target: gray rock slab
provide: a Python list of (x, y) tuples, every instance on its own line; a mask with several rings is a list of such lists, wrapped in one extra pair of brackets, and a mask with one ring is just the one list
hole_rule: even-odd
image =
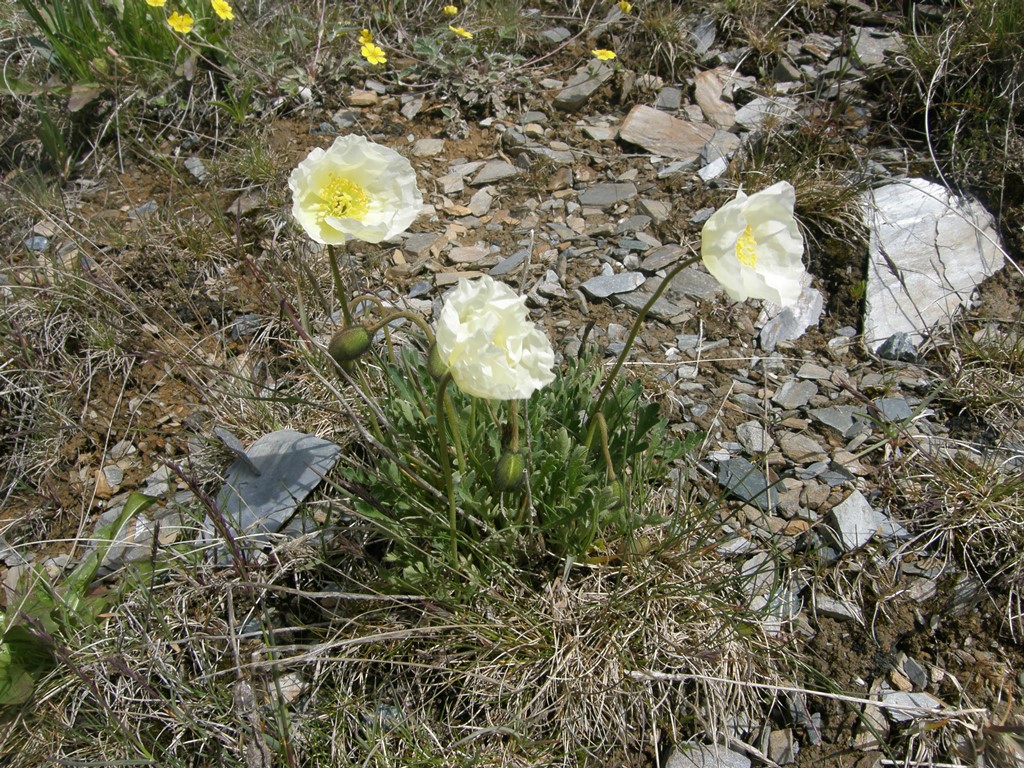
[[(235, 535), (262, 543), (270, 542), (270, 535), (279, 532), (293, 516), (302, 501), (334, 466), (340, 455), (340, 448), (332, 442), (307, 434), (291, 430), (280, 430), (263, 436), (247, 449), (249, 463), (238, 460), (229, 467), (224, 484), (216, 499), (218, 508)], [(207, 527), (212, 526), (212, 521), (207, 520)]]
[(886, 704), (910, 708), (908, 709), (898, 709), (886, 708), (885, 712), (890, 721), (898, 723), (909, 722), (915, 719), (934, 715), (936, 711), (942, 708), (942, 702), (930, 694), (922, 692), (907, 692), (891, 690), (881, 691), (880, 697), (881, 701)]
[(1004, 265), (1004, 255), (994, 218), (976, 199), (953, 195), (943, 186), (921, 179), (910, 179), (870, 191), (862, 197), (865, 223), (869, 231), (869, 256), (863, 337), (866, 346), (873, 351), (895, 333), (908, 333), (917, 344), (926, 331), (936, 325), (946, 325), (961, 306), (969, 306), (977, 285)]
[(638, 203), (639, 209), (649, 216), (656, 223), (661, 223), (667, 220), (671, 214), (672, 209), (670, 204), (664, 201), (647, 198), (641, 198)]
[(720, 159), (729, 160), (739, 148), (742, 143), (738, 135), (718, 128), (701, 150), (700, 161), (706, 165)]
[(901, 422), (909, 420), (914, 413), (904, 397), (884, 397), (875, 399), (873, 402), (880, 412), (885, 421), (890, 422)]
[(751, 454), (766, 453), (775, 445), (775, 441), (760, 422), (752, 420), (736, 425), (736, 437), (746, 452)]
[(608, 182), (594, 185), (583, 191), (579, 196), (580, 205), (604, 208), (633, 199), (637, 194), (637, 187), (632, 182), (624, 182), (618, 183)]
[[(660, 296), (648, 311), (648, 317), (666, 323), (671, 323), (685, 313), (685, 309)], [(644, 290), (615, 294), (615, 302), (624, 305), (637, 312), (641, 311), (653, 294)]]
[(666, 291), (670, 298), (687, 297), (702, 299), (710, 299), (722, 292), (721, 284), (708, 273), (695, 265), (681, 270), (672, 280)]
[(443, 235), (436, 233), (414, 233), (407, 237), (402, 246), (403, 250), (416, 258), (422, 258), (426, 256), (434, 246), (443, 244)]
[(637, 289), (646, 281), (646, 277), (638, 272), (626, 272), (610, 275), (599, 275), (581, 284), (580, 288), (591, 298), (605, 298), (614, 294), (628, 293)]
[(902, 362), (917, 363), (921, 357), (909, 334), (900, 332), (892, 335), (876, 349), (876, 354), (884, 359)]
[(800, 433), (786, 432), (779, 438), (779, 445), (785, 457), (795, 464), (809, 464), (815, 462), (827, 460), (828, 456), (827, 451), (818, 443), (808, 436)]
[(444, 150), (445, 144), (445, 140), (436, 138), (423, 138), (416, 141), (412, 148), (412, 155), (419, 157), (431, 157), (439, 154)]
[(860, 431), (862, 422), (854, 418), (858, 416), (863, 417), (865, 412), (863, 408), (847, 405), (841, 405), (809, 410), (809, 415), (814, 419), (831, 428), (845, 438), (850, 438)]
[(474, 185), (481, 185), (488, 184), (507, 179), (517, 176), (521, 172), (517, 167), (503, 160), (492, 160), (485, 163), (483, 167), (479, 170), (471, 182)]
[(785, 410), (797, 409), (806, 405), (812, 397), (818, 393), (818, 388), (814, 381), (808, 380), (786, 380), (772, 398), (772, 402)]
[(776, 127), (793, 123), (799, 120), (797, 109), (798, 103), (797, 99), (790, 97), (775, 97), (759, 96), (740, 108), (735, 115), (735, 122), (742, 128), (749, 131), (757, 130), (770, 124)]
[(641, 270), (648, 272), (656, 272), (666, 268), (676, 263), (687, 255), (687, 251), (677, 244), (667, 244), (653, 250), (645, 256), (640, 266)]
[(821, 595), (816, 595), (814, 602), (816, 613), (839, 621), (853, 621), (864, 624), (863, 610), (854, 601), (833, 598)]
[(772, 730), (769, 736), (768, 757), (780, 766), (795, 762), (799, 749), (799, 744), (792, 729)]
[(829, 511), (826, 520), (833, 540), (842, 551), (849, 552), (861, 547), (873, 538), (879, 529), (880, 517), (860, 491), (855, 490), (842, 502)]
[(680, 108), (682, 101), (682, 93), (680, 89), (672, 86), (667, 86), (662, 88), (659, 92), (655, 102), (655, 107), (662, 110), (673, 111)]
[(859, 64), (868, 69), (879, 67), (885, 64), (887, 54), (891, 53), (896, 54), (901, 52), (906, 48), (901, 35), (897, 32), (888, 32), (868, 27), (855, 27), (852, 40), (854, 57)]
[(764, 472), (744, 458), (738, 457), (722, 461), (719, 466), (718, 482), (726, 491), (743, 501), (754, 505), (763, 511), (772, 513), (778, 504), (778, 495), (775, 484), (770, 484)]
[(619, 130), (620, 139), (629, 143), (638, 145), (655, 154), (680, 160), (697, 161), (703, 147), (712, 137), (715, 129), (705, 124), (695, 123), (677, 118), (661, 111), (645, 105), (636, 105), (624, 120)]
[(594, 61), (584, 67), (580, 68), (561, 91), (555, 97), (553, 103), (556, 108), (563, 111), (574, 112), (580, 109), (600, 87), (614, 75), (614, 69), (602, 62)]
[(722, 746), (699, 744), (680, 744), (675, 747), (665, 764), (666, 768), (750, 768), (752, 762), (743, 755), (729, 750)]
[(549, 42), (556, 44), (563, 42), (571, 37), (572, 34), (570, 30), (561, 26), (557, 26), (539, 33), (541, 38)]

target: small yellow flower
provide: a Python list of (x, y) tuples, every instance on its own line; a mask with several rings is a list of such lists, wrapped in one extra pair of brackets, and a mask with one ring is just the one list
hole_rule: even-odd
[(166, 0), (146, 0), (147, 4), (152, 7), (164, 7)]
[(449, 25), (449, 30), (457, 35), (466, 39), (473, 39), (473, 34), (461, 27)]
[(387, 62), (386, 54), (383, 49), (372, 43), (367, 43), (362, 45), (361, 50), (361, 55), (371, 64), (382, 64)]
[(443, 8), (443, 13), (448, 16), (453, 16), (457, 15), (459, 11), (458, 7), (451, 5), (445, 5)]
[(358, 40), (361, 45), (368, 45), (373, 43), (373, 38), (369, 30), (364, 28), (361, 31), (359, 35)]
[(193, 17), (188, 13), (181, 14), (174, 12), (168, 17), (167, 22), (170, 27), (181, 34), (187, 34), (193, 29), (194, 23)]
[(616, 55), (614, 51), (605, 49), (593, 49), (591, 52), (593, 56), (602, 61), (606, 61), (615, 59)]
[(233, 20), (233, 10), (230, 4), (225, 0), (211, 0), (211, 4), (213, 9), (219, 18), (223, 20)]
[(618, 6), (623, 14), (627, 14), (630, 13), (633, 7), (627, 0), (619, 0)]

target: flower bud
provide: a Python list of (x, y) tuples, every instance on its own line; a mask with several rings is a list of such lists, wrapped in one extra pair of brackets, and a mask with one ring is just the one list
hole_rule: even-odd
[(365, 327), (356, 325), (344, 328), (334, 334), (328, 345), (328, 351), (332, 358), (340, 365), (344, 367), (344, 364), (355, 360), (365, 353), (371, 346), (371, 336)]
[(496, 489), (501, 492), (517, 490), (525, 481), (525, 461), (519, 453), (505, 452), (501, 456), (496, 464), (493, 481)]

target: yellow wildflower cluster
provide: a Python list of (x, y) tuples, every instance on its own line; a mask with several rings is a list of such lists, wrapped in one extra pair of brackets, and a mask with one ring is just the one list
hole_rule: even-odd
[(449, 25), (449, 30), (457, 35), (466, 39), (473, 39), (473, 34), (460, 26), (455, 26)]
[(372, 65), (383, 64), (387, 62), (386, 52), (374, 43), (372, 35), (368, 29), (364, 28), (359, 34), (358, 41), (361, 47), (360, 50), (361, 55)]
[[(185, 35), (193, 31), (197, 20), (187, 11), (182, 12), (174, 11), (165, 19), (168, 26), (177, 33)], [(233, 20), (234, 16), (233, 9), (228, 0), (210, 0), (211, 8), (219, 19), (227, 21)], [(145, 0), (148, 5), (155, 8), (164, 8), (167, 0)]]

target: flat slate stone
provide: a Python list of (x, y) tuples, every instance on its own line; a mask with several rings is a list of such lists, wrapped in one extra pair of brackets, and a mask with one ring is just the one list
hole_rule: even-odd
[(555, 97), (553, 102), (555, 107), (563, 111), (574, 112), (580, 109), (599, 88), (613, 76), (615, 70), (602, 62), (592, 61), (584, 67), (580, 68), (567, 84)]
[(701, 150), (714, 134), (714, 129), (709, 125), (695, 123), (680, 119), (646, 105), (637, 105), (629, 113), (620, 127), (619, 132), (620, 139), (629, 143), (635, 144), (655, 154), (680, 160), (695, 161), (699, 158)]
[(687, 255), (687, 251), (677, 244), (666, 244), (652, 251), (646, 255), (640, 266), (643, 271), (650, 272), (655, 272), (667, 268), (683, 258)]
[(580, 205), (605, 208), (619, 203), (630, 200), (637, 195), (637, 188), (632, 182), (624, 182), (618, 183), (608, 182), (594, 185), (583, 191), (579, 196)]
[(747, 757), (739, 753), (731, 751), (722, 746), (699, 744), (681, 744), (674, 749), (665, 764), (666, 768), (750, 768), (751, 762)]
[(805, 406), (812, 397), (818, 393), (818, 386), (811, 380), (786, 380), (772, 398), (772, 402), (785, 410), (797, 409)]
[(976, 199), (954, 195), (941, 185), (922, 179), (910, 179), (867, 192), (862, 198), (865, 223), (869, 231), (869, 259), (863, 330), (864, 345), (874, 351), (895, 333), (907, 333), (915, 343), (922, 341), (923, 333), (936, 325), (946, 325), (961, 306), (969, 305), (977, 285), (1003, 266), (1004, 256), (994, 218)]
[[(660, 296), (649, 310), (648, 317), (662, 322), (669, 323), (684, 313), (684, 309)], [(641, 310), (651, 298), (652, 293), (642, 290), (615, 295), (615, 302), (624, 305), (637, 312)]]
[(879, 528), (881, 515), (874, 510), (861, 492), (856, 490), (842, 502), (829, 511), (826, 520), (834, 541), (843, 551), (850, 552), (864, 545), (875, 535)]
[(476, 174), (471, 183), (474, 185), (480, 185), (492, 183), (517, 176), (520, 172), (517, 167), (505, 161), (499, 160), (492, 160), (485, 163), (483, 167)]
[[(224, 485), (217, 497), (217, 506), (232, 529), (232, 535), (261, 544), (270, 543), (271, 534), (278, 533), (295, 513), (298, 506), (332, 468), (339, 458), (340, 448), (332, 442), (307, 434), (291, 430), (280, 430), (263, 436), (247, 449), (248, 461), (236, 460), (228, 469)], [(212, 529), (212, 522), (208, 520), (206, 525)]]
[(610, 275), (599, 275), (581, 284), (580, 288), (591, 298), (605, 298), (614, 294), (628, 293), (637, 289), (646, 281), (646, 277), (638, 272), (626, 272)]
[(942, 708), (942, 702), (926, 692), (907, 692), (892, 690), (882, 691), (880, 698), (883, 703), (918, 708), (914, 710), (906, 710), (886, 709), (885, 713), (892, 722), (908, 722), (918, 718), (934, 715), (936, 711)]
[(754, 99), (736, 112), (735, 119), (736, 124), (747, 130), (757, 130), (769, 123), (776, 125), (783, 125), (795, 122), (799, 119), (797, 111), (798, 101), (791, 97), (766, 97), (762, 96)]
[(778, 504), (778, 495), (774, 484), (769, 484), (764, 472), (744, 458), (732, 458), (719, 463), (718, 484), (740, 500), (754, 505), (763, 511), (772, 513)]
[(711, 275), (697, 266), (691, 266), (680, 271), (672, 280), (666, 292), (671, 297), (690, 297), (702, 299), (710, 299), (722, 292), (721, 284)]

